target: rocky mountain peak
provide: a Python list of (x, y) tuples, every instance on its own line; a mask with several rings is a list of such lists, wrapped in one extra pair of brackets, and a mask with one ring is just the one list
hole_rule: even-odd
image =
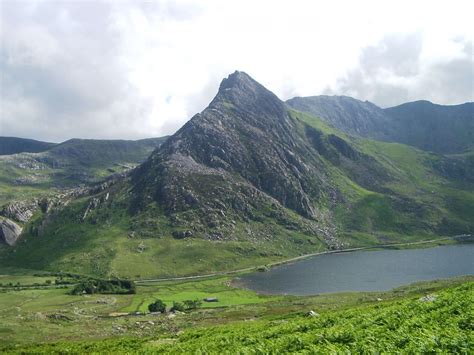
[(282, 117), (286, 111), (283, 102), (274, 94), (256, 81), (244, 72), (236, 71), (226, 78), (222, 80), (217, 95), (208, 107), (216, 109), (228, 108), (231, 106), (234, 108), (250, 111), (257, 114), (265, 113)]
[(219, 92), (223, 91), (227, 89), (238, 88), (243, 88), (252, 86), (259, 85), (256, 81), (251, 78), (247, 73), (240, 71), (236, 71), (231, 74), (226, 78), (223, 79), (220, 85)]
[[(285, 105), (277, 96), (265, 88), (245, 73), (237, 71), (222, 81), (216, 97), (204, 111), (196, 115), (161, 147), (150, 158), (135, 174), (135, 190), (140, 192), (138, 200), (144, 201), (143, 196), (153, 196), (170, 215), (194, 209), (201, 209), (203, 214), (219, 205), (222, 211), (233, 210), (236, 203), (246, 205), (254, 203), (255, 191), (265, 195), (265, 199), (275, 201), (307, 218), (314, 218), (317, 210), (309, 198), (318, 194), (320, 184), (317, 169), (302, 162), (300, 157), (311, 155), (308, 146), (298, 134), (295, 121), (291, 118)], [(183, 188), (187, 194), (182, 193)]]

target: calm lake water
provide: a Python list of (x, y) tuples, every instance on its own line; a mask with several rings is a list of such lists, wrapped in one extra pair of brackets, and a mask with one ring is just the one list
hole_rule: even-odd
[(293, 263), (276, 267), (267, 272), (257, 272), (243, 276), (240, 280), (244, 286), (253, 290), (265, 293), (303, 295), (347, 291), (378, 291), (387, 290), (417, 281), (430, 280), (449, 277), (474, 274), (474, 244), (463, 244), (421, 249), (369, 251), (361, 251), (348, 253), (332, 254), (317, 256)]

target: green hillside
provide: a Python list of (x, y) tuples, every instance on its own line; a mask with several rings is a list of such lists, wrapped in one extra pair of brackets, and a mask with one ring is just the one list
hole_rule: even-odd
[(134, 141), (118, 140), (92, 140), (74, 139), (55, 145), (49, 146), (44, 151), (37, 153), (23, 153), (0, 156), (0, 206), (10, 201), (26, 199), (50, 193), (58, 193), (59, 189), (75, 187), (80, 184), (88, 184), (97, 182), (109, 175), (122, 172), (136, 165), (146, 159), (148, 155), (162, 143), (167, 137)]
[[(0, 298), (6, 305), (1, 308), (2, 328), (6, 342), (0, 345), (2, 353), (162, 353), (168, 354), (197, 353), (215, 354), (230, 353), (371, 353), (375, 352), (404, 353), (470, 353), (474, 350), (473, 321), (474, 283), (465, 279), (420, 283), (383, 293), (361, 293), (324, 295), (309, 297), (284, 297), (252, 296), (248, 291), (226, 290), (219, 280), (197, 283), (167, 284), (155, 291), (157, 295), (170, 293), (169, 298), (197, 296), (201, 286), (208, 292), (215, 292), (230, 302), (224, 307), (203, 309), (175, 315), (144, 315), (121, 317), (106, 316), (104, 312), (122, 308), (134, 295), (96, 296), (66, 296), (63, 290), (47, 290), (11, 291), (0, 294)], [(72, 306), (68, 310), (59, 308), (62, 301)], [(39, 327), (37, 331), (29, 331), (35, 327)], [(308, 310), (313, 310), (311, 317)], [(151, 289), (150, 285), (143, 290)]]
[(362, 170), (358, 175), (349, 176), (352, 180), (347, 180), (347, 172), (341, 171), (340, 166), (333, 172), (340, 186), (344, 184), (345, 195), (355, 207), (350, 209), (341, 208), (337, 210), (343, 231), (356, 237), (362, 237), (359, 232), (372, 234), (369, 238), (375, 242), (388, 241), (396, 234), (421, 236), (427, 233), (433, 233), (434, 235), (472, 233), (474, 214), (474, 189), (472, 153), (447, 156), (427, 152), (402, 144), (384, 142), (348, 136), (320, 120), (305, 113), (293, 112), (297, 119), (328, 134), (334, 134), (352, 143), (357, 150), (367, 155), (385, 176), (379, 178)]
[(427, 151), (431, 151), (441, 154), (463, 153), (473, 148), (474, 136), (474, 102), (469, 102), (458, 105), (439, 105), (426, 101), (417, 101), (405, 103), (394, 107), (383, 109), (367, 101), (361, 101), (345, 96), (322, 96), (296, 97), (285, 102), (288, 106), (300, 111), (307, 112), (320, 118), (332, 126), (346, 133), (367, 138), (410, 145)]
[(45, 151), (55, 146), (55, 143), (46, 142), (29, 139), (13, 137), (4, 137), (0, 136), (0, 155), (8, 155), (20, 153), (25, 152), (35, 153)]
[[(20, 243), (12, 249), (3, 249), (0, 261), (4, 265), (35, 269), (64, 270), (87, 274), (141, 278), (164, 276), (196, 275), (213, 271), (231, 270), (264, 264), (304, 254), (327, 249), (324, 240), (312, 239), (310, 231), (295, 226), (304, 227), (306, 222), (301, 216), (287, 209), (286, 226), (274, 221), (272, 209), (260, 211), (259, 220), (240, 221), (235, 224), (235, 239), (226, 241), (209, 241), (198, 237), (181, 239), (174, 237), (176, 228), (158, 204), (150, 204), (146, 212), (130, 213), (130, 180), (125, 180), (107, 191), (112, 197), (98, 209), (91, 211), (86, 219), (81, 219), (92, 197), (85, 197), (72, 202), (68, 207), (43, 221), (41, 213), (30, 223)], [(339, 235), (345, 247), (361, 246), (414, 241), (471, 232), (473, 228), (474, 195), (470, 183), (445, 177), (435, 168), (442, 157), (407, 146), (347, 137), (314, 117), (294, 111), (292, 117), (304, 127), (308, 125), (320, 131), (324, 142), (331, 134), (341, 137), (360, 154), (365, 154), (365, 162), (357, 165), (360, 169), (356, 171), (345, 161), (336, 162), (330, 153), (331, 145), (327, 145), (328, 153), (322, 158), (332, 182), (344, 194), (344, 198), (333, 211)], [(250, 241), (247, 236), (248, 229), (271, 237)], [(380, 171), (381, 177), (372, 182), (374, 176), (370, 171)], [(103, 192), (93, 198), (103, 199), (107, 192)], [(36, 237), (42, 228), (42, 238)]]

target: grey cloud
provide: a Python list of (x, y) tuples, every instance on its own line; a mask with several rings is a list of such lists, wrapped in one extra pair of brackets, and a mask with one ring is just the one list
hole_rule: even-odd
[(382, 70), (387, 70), (392, 72), (398, 76), (409, 77), (418, 74), (419, 70), (419, 59), (422, 48), (422, 37), (420, 33), (404, 36), (391, 35), (386, 37), (376, 46), (370, 46), (364, 49), (360, 58), (360, 66), (365, 76), (377, 75)]
[(203, 11), (202, 7), (195, 3), (190, 1), (177, 3), (176, 1), (170, 1), (159, 2), (143, 1), (136, 1), (135, 4), (145, 12), (143, 13), (149, 13), (151, 12), (157, 14), (161, 17), (169, 19), (171, 18), (178, 21), (184, 21), (192, 19), (200, 15)]
[(132, 126), (141, 115), (146, 114), (149, 104), (145, 98), (138, 97), (128, 82), (125, 71), (120, 62), (119, 39), (110, 23), (112, 9), (107, 2), (39, 2), (34, 6), (18, 6), (13, 2), (2, 2), (2, 22), (0, 58), (1, 82), (0, 135), (11, 135), (28, 136), (44, 140), (59, 141), (73, 137), (115, 138), (120, 137), (141, 137), (139, 130)]
[(345, 76), (337, 81), (336, 85), (327, 89), (325, 94), (341, 94), (351, 96), (363, 100), (368, 100), (384, 107), (397, 105), (404, 102), (424, 99), (443, 104), (452, 104), (473, 101), (473, 84), (474, 80), (473, 71), (472, 43), (464, 39), (455, 39), (464, 44), (464, 49), (461, 57), (432, 64), (423, 63), (421, 58), (423, 39), (419, 33), (409, 35), (392, 35), (384, 37), (377, 45), (367, 47), (362, 50), (357, 67), (349, 70)]

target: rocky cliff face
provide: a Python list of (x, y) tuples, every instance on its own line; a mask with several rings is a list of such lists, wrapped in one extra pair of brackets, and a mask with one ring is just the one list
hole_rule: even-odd
[(11, 246), (15, 245), (15, 244), (20, 236), (22, 231), (22, 228), (17, 224), (9, 219), (5, 218), (1, 219), (0, 220), (0, 244), (3, 243), (8, 245)]
[(133, 181), (137, 209), (155, 200), (171, 215), (192, 210), (201, 217), (215, 214), (222, 217), (230, 213), (239, 215), (244, 218), (252, 218), (253, 212), (267, 205), (282, 206), (292, 210), (305, 218), (315, 220), (320, 219), (319, 203), (334, 191), (327, 183), (321, 160), (310, 144), (298, 133), (297, 124), (290, 116), (286, 107), (276, 96), (244, 73), (236, 71), (221, 83), (218, 94), (204, 111), (193, 118), (158, 150), (135, 172)]

